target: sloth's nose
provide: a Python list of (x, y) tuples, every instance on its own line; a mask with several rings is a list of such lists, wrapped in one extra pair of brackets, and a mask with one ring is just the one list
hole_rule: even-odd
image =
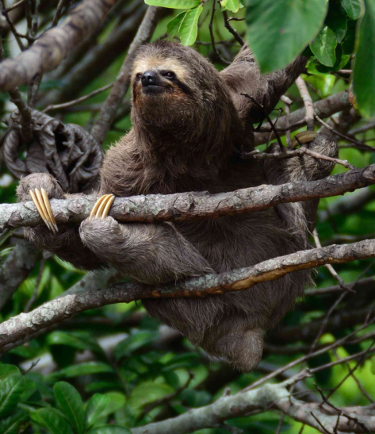
[(152, 71), (147, 71), (145, 72), (144, 72), (141, 79), (142, 85), (142, 86), (157, 85), (159, 80), (158, 81), (158, 76), (156, 72)]

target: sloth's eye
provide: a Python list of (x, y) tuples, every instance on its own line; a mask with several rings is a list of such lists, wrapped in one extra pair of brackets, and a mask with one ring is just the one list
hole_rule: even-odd
[(166, 78), (171, 79), (175, 77), (175, 73), (171, 71), (167, 71), (162, 74), (166, 77)]
[(136, 77), (137, 80), (141, 79), (142, 75), (141, 73), (137, 73), (135, 77)]

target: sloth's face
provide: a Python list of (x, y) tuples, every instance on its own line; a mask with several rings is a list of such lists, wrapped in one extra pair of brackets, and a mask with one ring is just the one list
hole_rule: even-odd
[(173, 125), (182, 127), (190, 124), (196, 113), (197, 109), (196, 100), (193, 94), (191, 78), (188, 73), (187, 68), (182, 62), (176, 59), (155, 54), (154, 56), (141, 57), (135, 60), (131, 79), (132, 81), (132, 97), (133, 109), (145, 125), (168, 128)]
[(184, 67), (180, 63), (173, 59), (166, 59), (157, 56), (144, 59), (140, 59), (135, 61), (132, 74), (133, 104), (149, 102), (147, 98), (150, 97), (163, 96), (177, 96), (182, 94), (186, 95), (190, 93), (189, 88), (186, 84), (187, 72)]

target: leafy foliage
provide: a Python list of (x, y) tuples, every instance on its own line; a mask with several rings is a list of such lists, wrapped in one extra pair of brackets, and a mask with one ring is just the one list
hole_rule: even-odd
[[(338, 297), (333, 293), (317, 296), (309, 293), (286, 318), (277, 330), (269, 332), (262, 367), (249, 374), (240, 374), (219, 361), (210, 361), (180, 336), (166, 331), (159, 322), (148, 318), (140, 304), (110, 306), (81, 314), (25, 344), (11, 350), (0, 359), (0, 434), (127, 434), (131, 428), (179, 415), (214, 402), (228, 387), (235, 393), (273, 370), (294, 360), (310, 348), (316, 336), (304, 333), (322, 322)], [(216, 13), (212, 15), (212, 1), (188, 0), (146, 0), (147, 4), (167, 8), (153, 38), (165, 37), (177, 39), (206, 55), (221, 69), (240, 49), (228, 24), (250, 45), (263, 71), (268, 72), (286, 65), (300, 52), (309, 57), (305, 79), (314, 102), (352, 88), (358, 109), (345, 132), (371, 149), (351, 148), (351, 141), (341, 142), (340, 157), (360, 168), (375, 162), (375, 153), (371, 150), (375, 137), (374, 127), (356, 133), (351, 130), (368, 125), (365, 118), (375, 115), (375, 8), (373, 0), (276, 0), (222, 0), (216, 4)], [(63, 101), (80, 97), (113, 81), (118, 73), (126, 50), (132, 38), (125, 32), (131, 25), (138, 10), (143, 4), (123, 1), (100, 30), (74, 58), (68, 56), (63, 67), (68, 70), (61, 75), (48, 74), (43, 78), (37, 108), (44, 109), (43, 98), (53, 98), (67, 82), (71, 82), (72, 94), (58, 96)], [(347, 242), (374, 236), (375, 193), (373, 188), (368, 188), (368, 200), (359, 203), (355, 193), (346, 195), (338, 213), (334, 211), (343, 198), (330, 198), (320, 202), (318, 231), (323, 243)], [(41, 271), (39, 261), (0, 313), (3, 321), (24, 311), (30, 298), (35, 295), (34, 307), (54, 298), (75, 285), (84, 287), (91, 276), (50, 255)], [(346, 283), (366, 278), (372, 281), (358, 290), (358, 296), (347, 295), (328, 321), (326, 330), (316, 344), (321, 346), (347, 335), (360, 327), (373, 306), (373, 264), (367, 261), (356, 261), (334, 267)], [(263, 414), (233, 418), (224, 426), (201, 430), (196, 434), (226, 434), (230, 428), (235, 432), (267, 434), (277, 432), (280, 417), (270, 411)], [(102, 93), (65, 110), (55, 110), (56, 117), (89, 128), (108, 93)], [(352, 362), (347, 366), (331, 366), (306, 383), (306, 390), (296, 394), (317, 393), (313, 381), (325, 391), (338, 385), (356, 363)], [(370, 402), (353, 377), (349, 376), (331, 398), (333, 405), (366, 405)], [(316, 367), (367, 349), (368, 341), (346, 344), (309, 361), (307, 366)], [(375, 357), (362, 363), (356, 372), (357, 379), (373, 400)], [(3, 164), (0, 168), (0, 198), (3, 203), (14, 203), (16, 182)], [(16, 231), (0, 236), (0, 267), (5, 263), (21, 235)], [(132, 126), (129, 111), (124, 111), (109, 134), (105, 147), (116, 140)], [(338, 283), (323, 266), (316, 273), (317, 288), (326, 288)], [(118, 57), (108, 60), (111, 50), (102, 49), (120, 31)], [(287, 94), (293, 101), (291, 112), (304, 106), (297, 89), (294, 85)], [(281, 432), (297, 434), (301, 428), (299, 423), (286, 418)], [(42, 26), (49, 25), (55, 7), (52, 1), (45, 10), (41, 7)], [(80, 77), (75, 76), (75, 68), (88, 64), (96, 55), (98, 60)], [(3, 94), (0, 101), (4, 118), (11, 110), (8, 96)], [(6, 55), (14, 53), (12, 37), (2, 39)], [(305, 427), (304, 434), (318, 433), (313, 428)], [(361, 333), (373, 333), (375, 327), (371, 326)], [(346, 72), (354, 68), (354, 79)], [(336, 165), (335, 173), (345, 170)], [(225, 21), (223, 11), (232, 19)], [(215, 40), (211, 40), (210, 23)], [(94, 74), (104, 64), (100, 74)], [(26, 100), (26, 88), (21, 90)], [(66, 66), (72, 60), (71, 70)]]

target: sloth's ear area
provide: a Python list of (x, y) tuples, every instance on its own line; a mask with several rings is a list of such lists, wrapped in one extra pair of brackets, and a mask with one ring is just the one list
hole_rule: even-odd
[(250, 95), (263, 105), (265, 111), (269, 113), (273, 110), (280, 98), (285, 92), (294, 82), (299, 75), (304, 71), (307, 58), (299, 55), (292, 63), (285, 68), (266, 75), (262, 75), (253, 55), (250, 49), (245, 44), (242, 48), (231, 64), (220, 73), (221, 76), (227, 85), (231, 94), (233, 101), (242, 120), (252, 123), (257, 123), (264, 119), (264, 111), (250, 100), (241, 94)]

